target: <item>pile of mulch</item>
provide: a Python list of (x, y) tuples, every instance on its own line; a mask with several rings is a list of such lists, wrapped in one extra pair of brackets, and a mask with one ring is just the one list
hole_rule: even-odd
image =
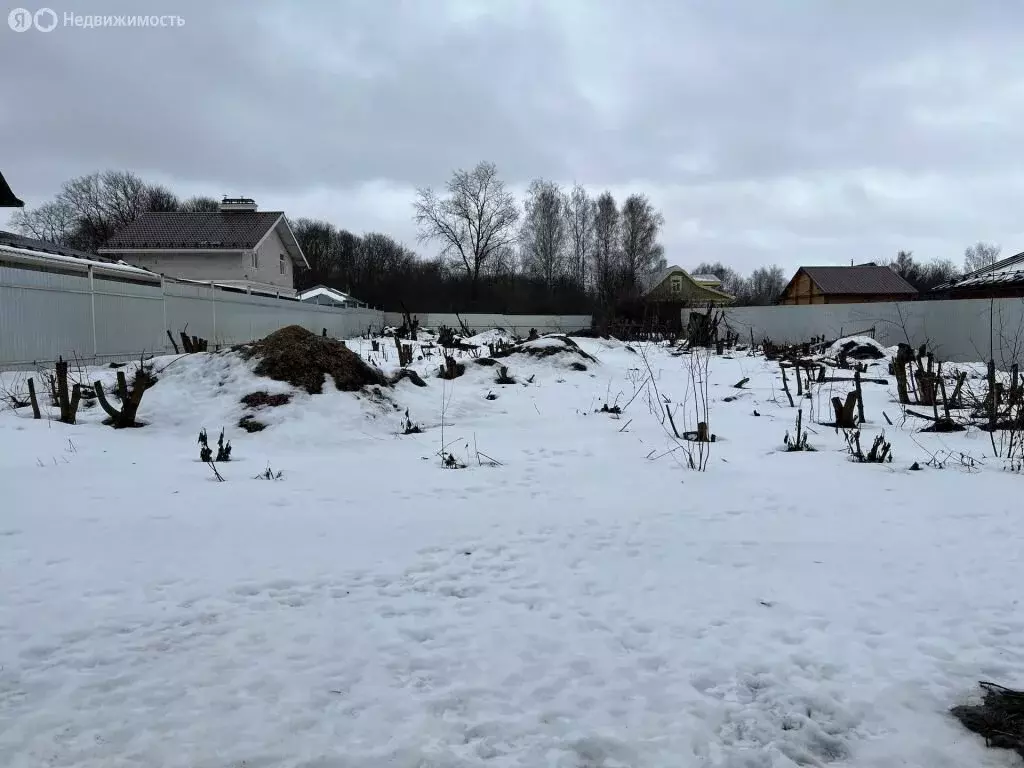
[(984, 692), (982, 703), (978, 705), (964, 705), (951, 708), (951, 712), (966, 728), (984, 737), (988, 747), (1008, 749), (1015, 751), (1024, 759), (1024, 692), (1011, 689), (989, 682), (979, 682)]
[(255, 374), (288, 383), (303, 389), (310, 394), (322, 394), (326, 373), (333, 377), (337, 390), (353, 392), (370, 385), (389, 386), (386, 377), (338, 340), (317, 335), (302, 327), (293, 325), (281, 329), (254, 344), (238, 349), (246, 359), (258, 358)]

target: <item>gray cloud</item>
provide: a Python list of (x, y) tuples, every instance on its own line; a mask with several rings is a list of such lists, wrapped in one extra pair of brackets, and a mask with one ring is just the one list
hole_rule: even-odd
[[(913, 248), (919, 256), (959, 258), (964, 246), (980, 237), (1001, 242), (1009, 252), (1024, 247), (1015, 164), (1024, 109), (1024, 67), (1013, 39), (1024, 21), (1024, 6), (995, 0), (886, 3), (730, 2), (535, 0), (253, 3), (184, 1), (145, 11), (181, 15), (186, 26), (172, 29), (57, 29), (52, 33), (0, 31), (0, 135), (4, 140), (3, 170), (19, 193), (35, 204), (52, 196), (64, 179), (101, 168), (129, 168), (185, 193), (248, 194), (294, 215), (319, 215), (356, 231), (385, 229), (412, 244), (409, 202), (416, 185), (442, 185), (452, 169), (490, 158), (517, 189), (538, 175), (617, 192), (646, 191), (666, 215), (665, 243), (670, 260), (683, 264), (718, 258), (745, 272), (758, 264), (843, 263), (890, 257), (898, 248)], [(138, 13), (139, 3), (96, 0), (91, 14)]]

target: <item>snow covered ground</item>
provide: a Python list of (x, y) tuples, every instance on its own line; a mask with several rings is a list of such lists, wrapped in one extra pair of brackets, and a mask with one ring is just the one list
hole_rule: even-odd
[[(884, 425), (896, 459), (885, 466), (850, 463), (842, 435), (814, 423), (827, 410), (831, 384), (802, 402), (814, 452), (784, 453), (781, 445), (796, 416), (781, 392), (777, 366), (741, 352), (710, 360), (710, 428), (717, 436), (705, 474), (688, 470), (649, 403), (646, 356), (661, 394), (674, 402), (679, 429), (694, 429), (685, 358), (652, 344), (640, 354), (615, 341), (578, 339), (595, 363), (569, 353), (502, 358), (517, 384), (495, 385), (496, 369), (465, 359), (467, 374), (449, 383), (436, 378), (437, 357), (414, 362), (429, 386), (402, 381), (389, 393), (307, 395), (256, 377), (231, 353), (158, 359), (159, 383), (142, 400), (142, 429), (116, 431), (102, 425), (98, 407), (81, 412), (78, 426), (32, 420), (28, 408), (0, 413), (0, 766), (122, 766), (347, 768), (357, 766), (604, 766), (1013, 766), (1012, 755), (987, 748), (946, 713), (986, 678), (1018, 687), (1024, 680), (1020, 496), (1024, 477), (1003, 470), (982, 433), (914, 434), (894, 401), (895, 386), (866, 385), (865, 448)], [(220, 483), (197, 457), (196, 434), (226, 428), (235, 450)], [(256, 414), (269, 428), (250, 435), (234, 426), (248, 412), (238, 399), (255, 390), (293, 393), (291, 403)], [(393, 371), (394, 345), (353, 339), (348, 346)], [(907, 470), (939, 450), (953, 452), (944, 469)], [(444, 442), (466, 469), (441, 469), (442, 409)], [(400, 435), (406, 407), (421, 434)], [(594, 411), (606, 403), (624, 408), (621, 417)], [(254, 479), (270, 465), (281, 480)], [(960, 450), (985, 463), (965, 467)]]

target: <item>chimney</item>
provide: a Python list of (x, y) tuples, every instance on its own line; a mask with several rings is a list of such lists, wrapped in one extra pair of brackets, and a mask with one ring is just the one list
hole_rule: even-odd
[(257, 211), (257, 205), (254, 199), (243, 197), (231, 198), (224, 196), (219, 206), (220, 212), (253, 212)]

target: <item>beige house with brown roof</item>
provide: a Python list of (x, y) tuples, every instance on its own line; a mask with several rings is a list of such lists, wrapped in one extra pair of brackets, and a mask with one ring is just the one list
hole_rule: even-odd
[(308, 268), (308, 263), (284, 213), (279, 211), (259, 212), (255, 201), (248, 198), (224, 198), (217, 212), (153, 212), (144, 214), (111, 238), (97, 253), (170, 277), (295, 297), (295, 269)]

